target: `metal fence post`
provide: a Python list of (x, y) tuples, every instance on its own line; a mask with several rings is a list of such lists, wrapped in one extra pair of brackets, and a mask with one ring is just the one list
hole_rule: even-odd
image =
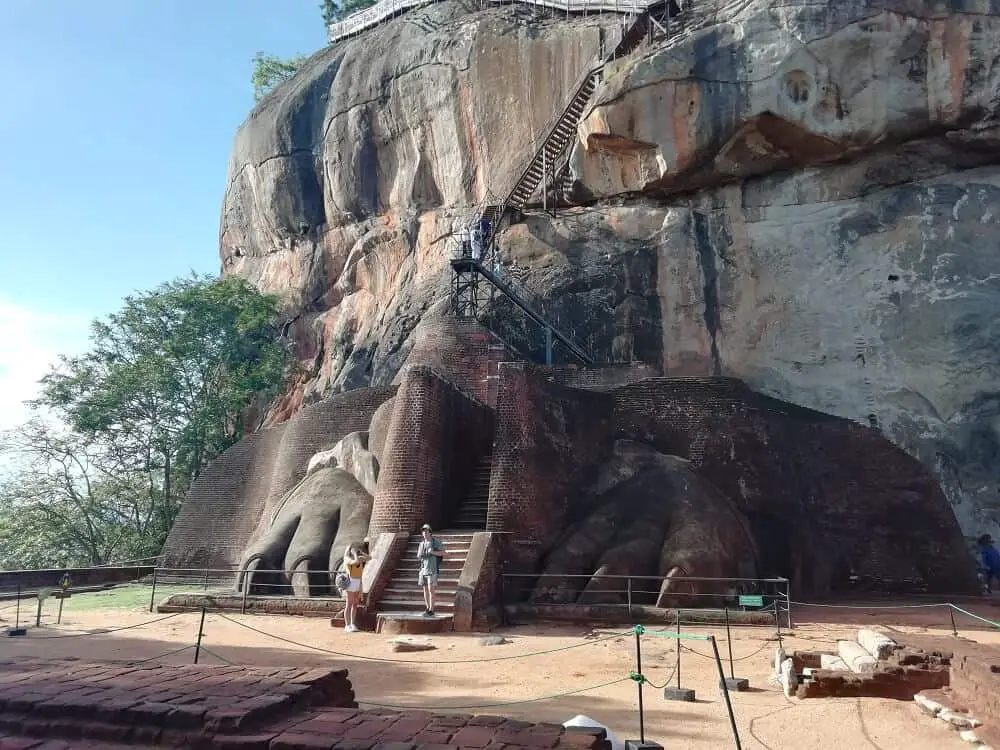
[(198, 634), (195, 649), (194, 664), (198, 664), (203, 634), (206, 611), (205, 607), (202, 607)]
[(781, 630), (779, 608), (779, 597), (775, 596), (774, 603), (774, 613), (776, 629), (778, 638), (780, 643), (781, 637)]
[(732, 637), (730, 627), (730, 623), (728, 607), (724, 607), (725, 621), (730, 670), (730, 678), (735, 681), (733, 657), (732, 644)]
[[(676, 686), (679, 691), (681, 684), (681, 638), (676, 638), (676, 658), (675, 662), (676, 682)], [(681, 631), (681, 620), (680, 607), (676, 611), (676, 632), (679, 637)]]
[[(632, 602), (632, 592), (631, 577), (628, 577), (626, 582), (627, 588), (627, 600), (628, 612), (630, 619), (632, 616), (633, 609)], [(644, 743), (644, 736), (640, 738)], [(640, 706), (641, 704), (641, 696), (640, 698)], [(637, 638), (638, 640), (638, 633)]]
[(708, 637), (711, 643), (720, 680), (720, 687), (723, 693), (732, 732), (737, 750), (742, 750), (741, 742), (738, 731), (730, 697), (715, 637), (713, 635)]
[(958, 634), (955, 621), (954, 609), (949, 603), (948, 607), (953, 635), (957, 638)]
[(152, 577), (152, 585), (149, 608), (150, 614), (153, 610), (155, 600), (155, 596), (157, 577), (157, 569), (158, 568), (154, 567)]
[(785, 593), (787, 612), (787, 626), (788, 630), (792, 630), (793, 626), (791, 611), (790, 586), (790, 580), (786, 578), (785, 581)]
[(643, 683), (641, 653), (641, 629), (637, 626), (634, 631), (635, 635), (636, 659), (636, 670), (638, 677), (637, 681), (638, 689), (638, 705), (640, 736), (640, 743), (645, 743), (644, 726)]

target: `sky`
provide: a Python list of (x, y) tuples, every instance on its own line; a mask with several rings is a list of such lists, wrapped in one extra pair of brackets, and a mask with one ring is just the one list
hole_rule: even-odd
[(7, 71), (0, 99), (0, 329), (0, 430), (13, 428), (29, 415), (22, 401), (35, 395), (37, 382), (60, 353), (73, 354), (86, 348), (89, 320), (117, 310), (123, 297), (192, 271), (215, 274), (219, 271), (217, 237), (229, 152), (236, 130), (253, 106), (252, 59), (257, 50), (284, 57), (315, 52), (326, 42), (318, 0), (0, 0), (0, 69)]

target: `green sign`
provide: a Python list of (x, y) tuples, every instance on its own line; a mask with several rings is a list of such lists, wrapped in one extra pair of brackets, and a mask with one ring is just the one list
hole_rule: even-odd
[(763, 607), (764, 604), (762, 595), (739, 595), (739, 605), (745, 607)]

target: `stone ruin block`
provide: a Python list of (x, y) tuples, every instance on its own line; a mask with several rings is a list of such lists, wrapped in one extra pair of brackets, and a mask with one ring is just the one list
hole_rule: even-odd
[[(839, 650), (854, 657), (851, 662), (834, 655), (817, 652), (793, 652), (792, 659), (797, 671), (801, 671), (805, 678), (798, 686), (796, 695), (800, 698), (841, 697), (877, 697), (910, 700), (919, 692), (948, 686), (950, 679), (950, 655), (896, 644), (886, 637), (892, 647), (888, 647), (882, 640), (869, 638), (879, 653), (888, 653), (887, 658), (876, 659), (858, 644), (854, 643), (868, 658), (848, 647), (852, 642), (838, 641)], [(849, 668), (851, 663), (865, 671), (854, 671)], [(844, 668), (834, 669), (839, 663)]]

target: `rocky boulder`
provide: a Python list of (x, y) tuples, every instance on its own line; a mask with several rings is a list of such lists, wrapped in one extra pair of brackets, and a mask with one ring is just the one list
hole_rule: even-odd
[[(741, 378), (758, 391), (877, 428), (935, 472), (968, 537), (987, 530), (998, 534), (1000, 434), (998, 326), (1000, 303), (1000, 149), (1000, 7), (989, 1), (854, 0), (835, 2), (742, 0), (694, 4), (680, 31), (610, 65), (583, 121), (570, 160), (574, 199), (585, 204), (556, 216), (530, 210), (500, 237), (505, 272), (602, 361), (644, 361), (667, 375), (725, 374)], [(442, 2), (418, 10), (315, 55), (298, 75), (260, 102), (236, 137), (221, 224), (222, 267), (286, 298), (292, 332), (309, 373), (275, 414), (340, 390), (391, 382), (409, 355), (417, 323), (444, 312), (449, 280), (449, 235), (510, 186), (584, 71), (621, 30), (612, 16), (569, 18), (519, 6), (481, 9), (478, 3)], [(537, 334), (510, 314), (504, 331), (529, 353), (538, 353)]]

